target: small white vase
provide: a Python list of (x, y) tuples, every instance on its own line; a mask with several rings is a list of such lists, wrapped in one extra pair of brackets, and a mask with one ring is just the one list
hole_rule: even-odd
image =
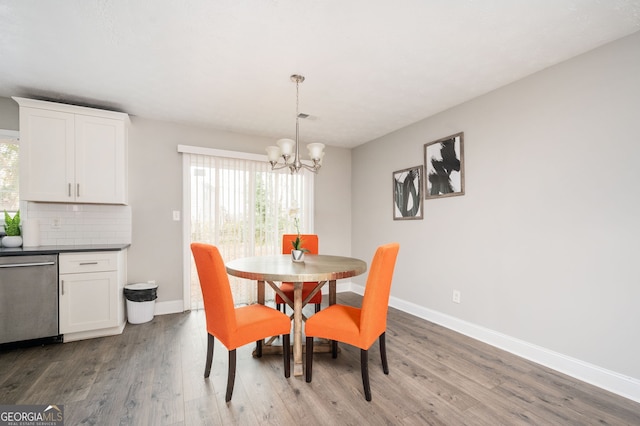
[(23, 241), (21, 236), (6, 236), (2, 238), (2, 246), (9, 248), (19, 247), (22, 246)]
[(295, 249), (291, 251), (292, 259), (293, 262), (304, 262), (304, 253), (306, 253), (302, 250), (295, 250)]

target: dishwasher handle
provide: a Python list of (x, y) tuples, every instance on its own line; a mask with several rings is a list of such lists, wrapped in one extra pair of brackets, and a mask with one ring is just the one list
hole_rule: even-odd
[(0, 268), (6, 268), (23, 267), (42, 266), (55, 265), (55, 262), (50, 261), (52, 262), (43, 262), (23, 263), (4, 264), (0, 264)]

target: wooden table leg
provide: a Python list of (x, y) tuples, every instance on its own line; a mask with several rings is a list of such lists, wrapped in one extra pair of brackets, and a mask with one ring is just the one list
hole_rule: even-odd
[(329, 283), (329, 305), (333, 305), (336, 304), (336, 280), (330, 280)]
[(294, 333), (294, 376), (303, 376), (302, 350), (302, 290), (303, 282), (294, 282)]
[(257, 303), (264, 305), (265, 303), (265, 281), (262, 281), (258, 280), (257, 283)]
[[(265, 303), (265, 281), (257, 280), (257, 303), (264, 305)], [(252, 356), (261, 356), (264, 346), (264, 338), (260, 341), (256, 342), (256, 348)]]

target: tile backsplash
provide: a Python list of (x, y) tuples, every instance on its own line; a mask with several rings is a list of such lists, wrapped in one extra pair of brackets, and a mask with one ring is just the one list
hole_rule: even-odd
[(130, 206), (114, 205), (42, 203), (38, 202), (21, 202), (21, 216), (23, 223), (23, 234), (35, 228), (34, 232), (37, 236), (39, 245), (76, 245), (99, 244), (131, 244), (131, 229), (132, 219)]

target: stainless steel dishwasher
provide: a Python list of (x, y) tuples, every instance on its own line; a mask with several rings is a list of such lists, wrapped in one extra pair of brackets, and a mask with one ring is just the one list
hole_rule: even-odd
[(0, 344), (52, 337), (59, 339), (58, 314), (58, 254), (49, 254), (47, 255), (34, 255), (0, 256)]

